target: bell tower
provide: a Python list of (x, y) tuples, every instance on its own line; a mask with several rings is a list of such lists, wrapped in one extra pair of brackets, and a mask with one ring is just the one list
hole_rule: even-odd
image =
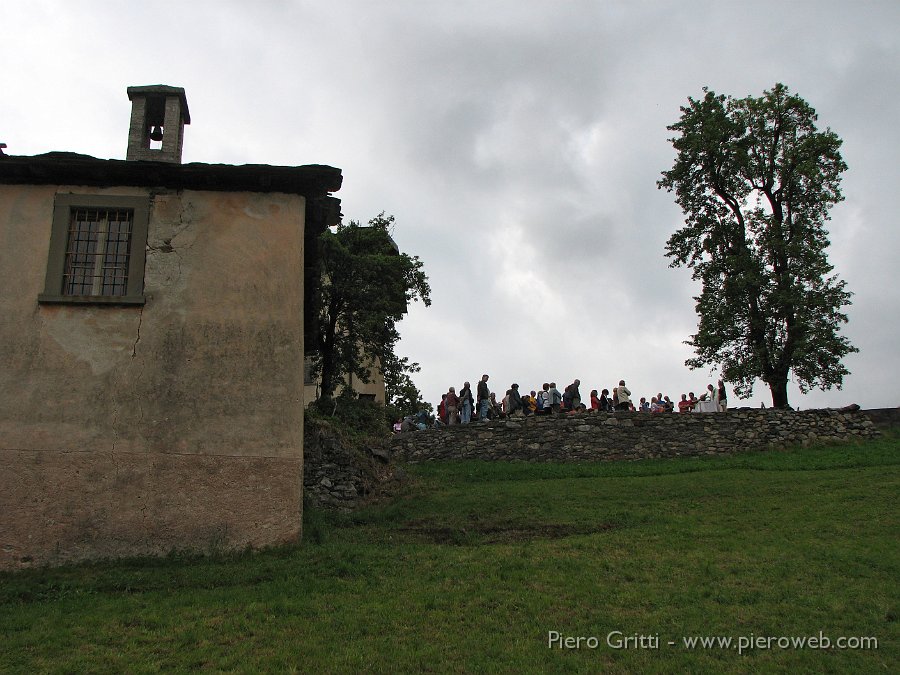
[(184, 88), (162, 85), (127, 87), (127, 93), (132, 105), (126, 160), (160, 161), (181, 164), (182, 158), (184, 125), (191, 123)]

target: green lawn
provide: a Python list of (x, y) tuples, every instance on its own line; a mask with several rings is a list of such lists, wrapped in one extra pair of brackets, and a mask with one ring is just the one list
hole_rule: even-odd
[[(149, 672), (198, 669), (245, 672), (753, 672), (898, 673), (900, 559), (897, 502), (900, 491), (900, 440), (892, 438), (864, 445), (752, 454), (723, 458), (572, 464), (433, 463), (408, 467), (411, 480), (403, 495), (344, 517), (309, 513), (303, 546), (227, 557), (127, 561), (0, 575), (0, 672)], [(835, 642), (839, 638), (877, 638), (877, 649), (779, 648), (777, 638), (823, 636)], [(681, 639), (694, 636), (763, 640), (753, 649), (685, 647)], [(548, 648), (549, 637), (583, 637), (580, 649)], [(615, 643), (629, 637), (628, 648), (614, 649), (606, 639)]]

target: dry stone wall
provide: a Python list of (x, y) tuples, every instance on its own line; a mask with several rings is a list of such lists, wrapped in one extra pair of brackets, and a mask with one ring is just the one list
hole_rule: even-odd
[(715, 413), (673, 414), (587, 412), (555, 418), (534, 417), (476, 423), (401, 434), (393, 437), (392, 448), (395, 458), (411, 462), (464, 459), (558, 462), (592, 460), (631, 460), (652, 458), (725, 454), (747, 451), (783, 448), (789, 446), (833, 443), (871, 439), (880, 433), (864, 413), (832, 410), (786, 411), (770, 409), (749, 409)]
[(346, 437), (327, 424), (314, 420), (306, 419), (304, 445), (304, 496), (308, 504), (321, 508), (344, 511), (348, 511), (400, 479), (397, 467), (390, 464), (390, 451), (377, 439), (370, 439), (368, 444), (362, 446)]

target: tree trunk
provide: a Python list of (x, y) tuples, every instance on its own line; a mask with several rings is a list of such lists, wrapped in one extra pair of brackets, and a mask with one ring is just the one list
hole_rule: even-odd
[(331, 398), (334, 390), (334, 369), (331, 356), (324, 356), (322, 360), (322, 365), (320, 383), (320, 398), (325, 399)]
[(319, 397), (323, 399), (332, 399), (336, 383), (338, 365), (335, 352), (336, 348), (338, 316), (339, 312), (339, 304), (335, 298), (331, 297), (328, 308), (328, 322), (322, 329), (320, 324), (321, 335), (319, 345), (321, 362), (320, 379), (320, 388)]
[(769, 384), (772, 397), (772, 404), (774, 408), (788, 408), (787, 379), (786, 377), (782, 378), (773, 379)]
[(335, 388), (336, 366), (334, 356), (334, 337), (332, 332), (324, 342), (320, 353), (321, 357), (320, 385), (319, 396), (322, 399), (331, 399)]

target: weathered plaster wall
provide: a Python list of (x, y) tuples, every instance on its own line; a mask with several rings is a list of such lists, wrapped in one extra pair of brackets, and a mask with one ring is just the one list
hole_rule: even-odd
[(447, 459), (546, 461), (619, 460), (722, 454), (809, 444), (862, 440), (879, 435), (875, 425), (864, 413), (831, 410), (791, 411), (769, 410), (737, 410), (723, 413), (667, 414), (635, 413), (585, 413), (557, 418), (535, 417), (462, 425), (402, 434), (393, 437), (392, 448), (395, 457), (413, 462)]
[(97, 556), (270, 544), (294, 539), (300, 536), (303, 408), (303, 196), (281, 194), (166, 191), (152, 193), (145, 281), (145, 307), (39, 306), (36, 298), (43, 289), (54, 197), (56, 193), (150, 195), (146, 189), (2, 185), (0, 189), (0, 563), (0, 568)]

